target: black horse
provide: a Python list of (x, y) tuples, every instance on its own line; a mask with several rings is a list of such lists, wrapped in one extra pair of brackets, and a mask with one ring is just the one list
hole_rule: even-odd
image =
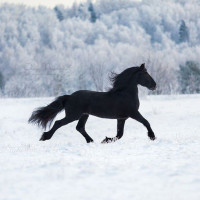
[(141, 123), (147, 128), (148, 132), (148, 136), (151, 140), (155, 140), (155, 136), (148, 121), (139, 113), (138, 83), (139, 84), (146, 87), (151, 90), (156, 90), (156, 83), (150, 75), (148, 74), (144, 63), (139, 67), (132, 67), (125, 70), (119, 74), (115, 74), (112, 78), (113, 84), (113, 88), (106, 92), (98, 92), (83, 90), (77, 91), (70, 95), (66, 95), (58, 97), (55, 101), (45, 107), (39, 108), (33, 112), (29, 120), (29, 122), (37, 124), (45, 129), (48, 123), (50, 124), (59, 112), (65, 109), (66, 115), (63, 119), (56, 121), (50, 131), (43, 133), (40, 140), (44, 141), (50, 139), (53, 135), (57, 129), (67, 124), (76, 120), (79, 120), (76, 128), (84, 137), (88, 143), (93, 142), (93, 139), (89, 136), (85, 130), (85, 125), (89, 115), (93, 115), (102, 118), (117, 119), (117, 133), (116, 137), (110, 138), (105, 138), (101, 143), (106, 143), (113, 142), (119, 139), (123, 136), (124, 126), (125, 122), (129, 117), (134, 119)]

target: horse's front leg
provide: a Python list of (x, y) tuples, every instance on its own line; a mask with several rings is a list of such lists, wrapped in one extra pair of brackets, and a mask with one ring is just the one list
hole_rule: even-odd
[(117, 136), (112, 138), (110, 138), (106, 137), (101, 143), (109, 143), (114, 142), (119, 139), (123, 136), (124, 128), (124, 126), (126, 119), (118, 119), (117, 122)]
[(148, 131), (148, 136), (151, 140), (155, 140), (156, 138), (152, 129), (151, 128), (150, 124), (149, 123), (139, 112), (138, 110), (137, 112), (130, 116), (132, 118), (143, 124), (147, 129)]

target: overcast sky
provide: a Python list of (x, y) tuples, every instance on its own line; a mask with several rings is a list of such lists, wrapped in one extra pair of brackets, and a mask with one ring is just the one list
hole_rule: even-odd
[[(11, 3), (20, 4), (24, 4), (28, 6), (38, 7), (36, 6), (41, 5), (52, 8), (56, 6), (54, 5), (57, 5), (62, 4), (66, 6), (64, 7), (69, 7), (75, 2), (84, 2), (88, 0), (0, 0), (0, 6), (3, 3)], [(131, 0), (134, 1), (142, 1), (140, 0)], [(92, 0), (93, 2), (97, 0)], [(110, 0), (113, 1), (115, 0)]]
[(66, 6), (67, 7), (72, 5), (74, 1), (75, 2), (83, 2), (88, 0), (0, 0), (0, 4), (4, 3), (8, 3), (23, 4), (30, 6), (35, 6), (42, 5), (53, 8), (55, 5), (62, 4)]

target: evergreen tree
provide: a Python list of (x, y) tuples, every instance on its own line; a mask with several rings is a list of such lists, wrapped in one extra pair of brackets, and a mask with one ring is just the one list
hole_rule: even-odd
[(3, 74), (0, 72), (0, 90), (3, 90), (5, 85)]
[(200, 67), (199, 63), (197, 63), (193, 61), (188, 61), (184, 64), (186, 65), (180, 65), (180, 67), (178, 73), (178, 78), (181, 92), (185, 94), (186, 93), (200, 93)]
[(184, 20), (182, 20), (179, 28), (179, 43), (186, 42), (190, 41), (189, 40), (189, 31), (187, 26), (186, 25)]
[(92, 3), (91, 1), (88, 8), (88, 12), (89, 11), (91, 16), (90, 17), (90, 21), (93, 23), (95, 23), (97, 18), (96, 15), (93, 4)]
[(54, 11), (56, 12), (57, 18), (60, 20), (58, 21), (62, 21), (64, 18), (63, 14), (57, 5), (54, 9)]

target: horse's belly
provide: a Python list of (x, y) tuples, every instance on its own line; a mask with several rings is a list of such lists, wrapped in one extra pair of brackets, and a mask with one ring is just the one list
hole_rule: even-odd
[(111, 119), (120, 119), (129, 117), (126, 115), (120, 114), (122, 115), (118, 114), (116, 114), (106, 113), (108, 114), (104, 113), (87, 113), (89, 114), (97, 117)]
[(108, 118), (112, 119), (123, 118), (127, 118), (128, 114), (127, 116), (127, 110), (122, 107), (118, 106), (110, 105), (105, 105), (101, 106), (95, 105), (96, 106), (91, 106), (89, 110), (88, 109), (88, 114), (89, 114), (102, 118)]

